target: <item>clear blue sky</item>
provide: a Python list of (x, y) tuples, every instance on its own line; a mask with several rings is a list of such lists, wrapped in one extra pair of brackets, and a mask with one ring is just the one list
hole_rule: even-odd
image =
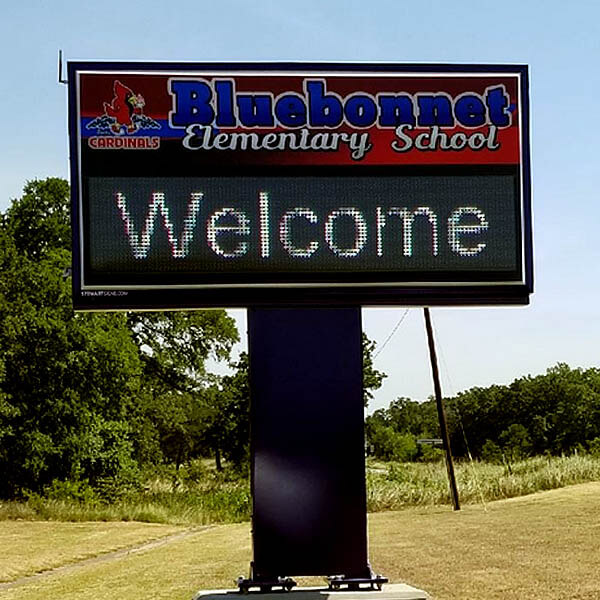
[[(66, 87), (57, 84), (57, 52), (62, 47), (67, 59), (215, 61), (292, 60), (503, 63), (530, 64), (536, 290), (529, 307), (436, 309), (432, 312), (442, 359), (443, 386), (445, 394), (494, 383), (507, 383), (520, 376), (540, 373), (560, 360), (574, 367), (600, 366), (599, 274), (600, 202), (599, 192), (600, 144), (600, 5), (596, 2), (460, 1), (342, 1), (305, 0), (301, 3), (244, 0), (151, 2), (105, 0), (101, 2), (27, 0), (3, 4), (0, 22), (0, 54), (2, 62), (2, 93), (0, 97), (0, 211), (19, 195), (26, 180), (51, 176), (68, 177)], [(390, 375), (372, 405), (379, 408), (400, 395), (423, 399), (433, 393), (421, 309), (411, 309), (391, 340), (376, 357), (376, 366)], [(402, 308), (363, 310), (364, 329), (371, 338), (382, 344), (404, 313)], [(245, 327), (244, 313), (236, 310), (241, 326)]]

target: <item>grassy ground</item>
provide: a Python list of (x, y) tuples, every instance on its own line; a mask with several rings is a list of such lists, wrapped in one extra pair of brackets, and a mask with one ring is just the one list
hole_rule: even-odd
[(131, 547), (177, 533), (186, 530), (182, 527), (140, 523), (63, 523), (59, 524), (47, 521), (5, 521), (0, 524), (2, 547), (0, 554), (0, 582), (10, 581), (45, 570), (51, 569), (121, 549)]
[[(394, 581), (403, 581), (427, 590), (438, 600), (493, 600), (497, 599), (542, 600), (576, 599), (600, 600), (600, 483), (589, 483), (514, 499), (469, 506), (456, 513), (445, 507), (423, 507), (370, 515), (370, 555), (374, 568)], [(99, 600), (123, 600), (145, 597), (156, 599), (189, 600), (197, 589), (231, 587), (233, 578), (246, 572), (251, 555), (249, 524), (233, 524), (194, 532), (186, 537), (172, 539), (170, 543), (95, 564), (88, 564), (9, 588), (0, 589), (0, 596), (7, 600), (73, 600), (89, 596)], [(2, 573), (15, 568), (36, 544), (43, 546), (43, 540), (55, 547), (54, 540), (65, 536), (69, 523), (49, 523), (50, 529), (40, 530), (36, 522), (0, 522), (0, 534), (7, 557), (2, 564)], [(134, 523), (93, 524), (113, 529), (104, 541), (118, 535), (119, 527), (132, 536)], [(150, 537), (174, 530), (159, 524), (147, 532)], [(71, 559), (81, 553), (76, 542), (70, 550)], [(29, 540), (26, 547), (20, 542), (22, 538)]]
[(204, 525), (218, 523), (249, 521), (251, 510), (251, 501), (249, 480), (243, 478), (232, 481), (223, 481), (210, 476), (204, 481), (175, 485), (172, 481), (156, 480), (149, 482), (145, 490), (132, 493), (110, 503), (95, 501), (82, 503), (64, 498), (47, 498), (35, 497), (25, 502), (0, 501), (0, 521), (7, 519), (71, 521), (133, 521), (182, 525)]
[[(569, 456), (547, 457), (534, 457), (508, 465), (499, 465), (481, 462), (458, 461), (455, 470), (460, 499), (462, 504), (474, 504), (515, 497), (586, 482), (600, 480), (600, 458), (582, 454)], [(385, 463), (369, 462), (367, 481), (369, 511), (396, 510), (412, 506), (429, 506), (450, 504), (449, 488), (446, 469), (443, 462), (426, 464), (420, 463)]]
[(480, 506), (469, 506), (457, 513), (439, 508), (373, 515), (371, 522), (371, 553), (377, 569), (429, 591), (436, 599), (489, 600), (513, 598), (523, 600), (600, 599), (600, 483), (590, 483), (488, 504), (485, 510)]
[[(36, 497), (25, 503), (0, 502), (0, 521), (7, 519), (78, 521), (137, 521), (178, 525), (198, 525), (241, 522), (250, 520), (251, 500), (248, 480), (239, 476), (229, 478), (207, 470), (199, 481), (182, 480), (176, 484), (164, 478), (149, 481), (145, 490), (135, 492), (112, 503), (95, 502), (82, 504), (64, 499)], [(600, 459), (587, 455), (573, 455), (561, 457), (534, 457), (508, 466), (462, 461), (455, 464), (460, 498), (462, 504), (478, 504), (591, 481), (600, 481)], [(404, 509), (408, 507), (449, 505), (450, 501), (445, 463), (380, 463), (369, 461), (367, 475), (368, 511), (373, 512)]]

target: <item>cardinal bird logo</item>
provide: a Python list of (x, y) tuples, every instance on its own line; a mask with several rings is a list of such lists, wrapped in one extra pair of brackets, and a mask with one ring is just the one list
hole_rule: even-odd
[(99, 135), (111, 135), (121, 136), (134, 134), (142, 129), (160, 129), (159, 123), (144, 114), (145, 100), (142, 94), (137, 94), (119, 80), (115, 80), (113, 86), (113, 99), (109, 102), (103, 102), (104, 113), (87, 124), (87, 129), (96, 129)]
[(105, 102), (103, 103), (105, 114), (115, 120), (111, 127), (113, 133), (120, 135), (124, 128), (128, 134), (132, 134), (138, 129), (133, 119), (134, 115), (138, 115), (143, 114), (143, 108), (145, 105), (144, 97), (140, 94), (134, 94), (132, 90), (117, 80), (114, 83), (114, 96), (110, 104)]

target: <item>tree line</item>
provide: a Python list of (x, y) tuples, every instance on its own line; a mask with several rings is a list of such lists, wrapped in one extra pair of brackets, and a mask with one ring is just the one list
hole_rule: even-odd
[[(547, 454), (555, 455), (570, 454), (577, 451), (589, 451), (600, 454), (600, 368), (573, 369), (564, 363), (549, 368), (543, 375), (522, 377), (507, 385), (494, 385), (484, 388), (476, 387), (445, 399), (452, 452), (457, 457), (471, 456), (485, 460), (511, 462), (528, 456)], [(435, 456), (431, 449), (417, 444), (418, 438), (436, 438), (440, 436), (435, 403), (433, 399), (421, 403), (405, 398), (398, 398), (387, 408), (378, 410), (368, 417), (366, 426), (369, 450), (374, 456), (387, 459), (410, 460)]]
[[(54, 482), (80, 481), (108, 495), (137, 482), (144, 468), (168, 465), (175, 468), (197, 457), (212, 457), (218, 470), (226, 463), (242, 471), (247, 466), (249, 430), (248, 358), (243, 354), (232, 363), (231, 350), (240, 338), (233, 319), (223, 310), (156, 312), (73, 313), (70, 282), (71, 246), (69, 185), (60, 178), (28, 182), (22, 195), (0, 217), (0, 498), (17, 498), (42, 491)], [(371, 355), (375, 344), (363, 336), (365, 404), (385, 376), (374, 368)], [(208, 357), (229, 362), (232, 374), (218, 377), (205, 369)]]

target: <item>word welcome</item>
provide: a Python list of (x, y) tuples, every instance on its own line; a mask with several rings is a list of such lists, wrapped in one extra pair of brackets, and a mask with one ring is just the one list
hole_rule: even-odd
[(126, 238), (135, 259), (142, 260), (148, 258), (158, 223), (166, 233), (172, 259), (184, 259), (189, 256), (199, 227), (202, 222), (202, 242), (215, 255), (224, 259), (238, 259), (247, 255), (255, 247), (260, 259), (267, 260), (274, 255), (274, 250), (281, 251), (292, 259), (308, 260), (321, 249), (338, 259), (354, 259), (361, 255), (367, 246), (370, 236), (375, 236), (375, 255), (381, 257), (401, 243), (403, 257), (412, 257), (415, 249), (415, 223), (422, 222), (429, 233), (428, 252), (435, 257), (439, 255), (442, 223), (446, 228), (446, 243), (453, 254), (463, 257), (478, 256), (488, 244), (479, 237), (489, 228), (488, 219), (482, 210), (474, 206), (459, 206), (452, 209), (448, 217), (443, 219), (429, 206), (408, 207), (404, 206), (374, 206), (372, 216), (355, 206), (341, 206), (320, 217), (314, 209), (308, 206), (297, 206), (274, 211), (269, 192), (259, 190), (257, 200), (257, 219), (253, 220), (247, 211), (233, 206), (223, 206), (202, 217), (203, 191), (192, 192), (187, 203), (186, 212), (180, 232), (176, 233), (165, 192), (152, 191), (143, 223), (136, 224), (131, 215), (126, 195), (120, 190), (113, 195), (123, 224)]

